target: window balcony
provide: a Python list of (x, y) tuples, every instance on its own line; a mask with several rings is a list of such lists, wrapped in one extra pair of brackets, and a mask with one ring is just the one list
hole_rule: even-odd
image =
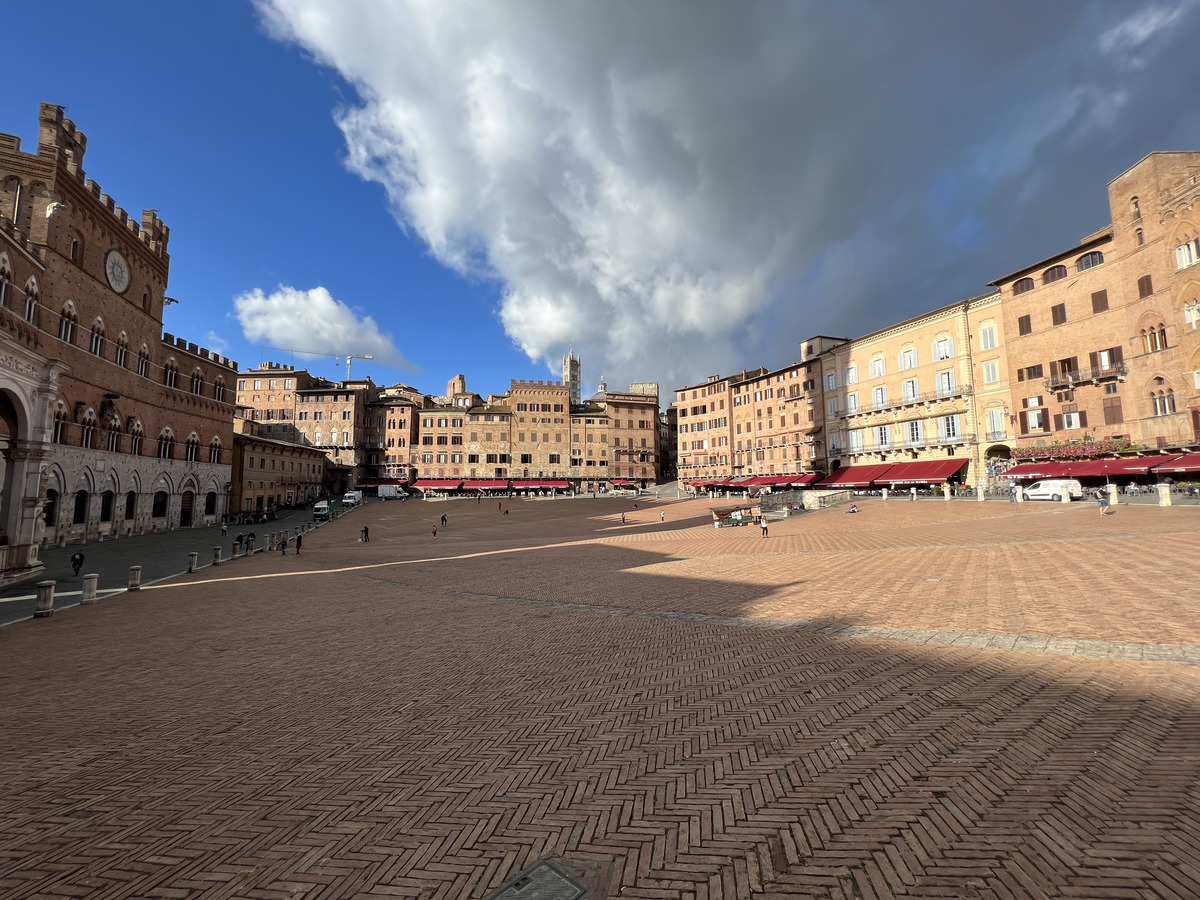
[(991, 441), (998, 441), (1007, 439), (1007, 435), (1005, 430), (1000, 430), (998, 431), (990, 431), (986, 432), (986, 440)]
[(926, 445), (926, 440), (922, 438), (920, 439), (906, 439), (903, 446), (907, 449), (915, 449), (924, 448)]
[(1085, 367), (1079, 370), (1063, 372), (1045, 379), (1044, 384), (1048, 390), (1068, 389), (1080, 383), (1089, 382), (1094, 384), (1116, 378), (1123, 380), (1128, 373), (1127, 367), (1124, 362), (1114, 363), (1107, 367), (1093, 366)]
[(942, 446), (958, 445), (965, 444), (974, 443), (975, 439), (975, 435), (966, 433), (950, 436), (943, 435), (938, 437), (938, 444)]

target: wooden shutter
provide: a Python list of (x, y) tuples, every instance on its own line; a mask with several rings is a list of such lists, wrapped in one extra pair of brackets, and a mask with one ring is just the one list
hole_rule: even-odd
[(1123, 351), (1121, 345), (1116, 347), (1112, 348), (1112, 353), (1113, 351), (1115, 361), (1118, 363), (1123, 363)]
[(1050, 361), (1050, 375), (1051, 379), (1056, 379), (1059, 375), (1059, 365), (1057, 361)]
[(1021, 367), (1018, 371), (1018, 381), (1021, 382), (1025, 381), (1025, 370)]
[(1099, 358), (1099, 352), (1094, 351), (1089, 354), (1089, 363), (1093, 371), (1098, 370), (1100, 365)]
[(1086, 411), (1082, 411), (1078, 413), (1079, 417), (1079, 424), (1080, 428), (1086, 428), (1088, 423), (1087, 422), (1087, 415)]
[(1105, 311), (1109, 308), (1109, 304), (1106, 290), (1096, 291), (1091, 295), (1093, 314)]
[(1051, 419), (1047, 409), (1043, 409), (1043, 414), (1042, 418), (1043, 426), (1043, 431), (1047, 433), (1051, 432)]
[(1025, 434), (1029, 432), (1028, 421), (1028, 411), (1022, 410), (1019, 414), (1020, 427), (1021, 433)]
[(1064, 429), (1064, 419), (1062, 414), (1055, 414), (1053, 418), (1054, 430), (1060, 431)]

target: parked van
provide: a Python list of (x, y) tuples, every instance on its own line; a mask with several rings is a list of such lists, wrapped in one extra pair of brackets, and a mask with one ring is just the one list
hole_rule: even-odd
[(328, 501), (318, 501), (314, 504), (312, 512), (314, 520), (322, 521), (329, 519), (330, 510)]
[(346, 492), (342, 499), (343, 506), (348, 508), (357, 505), (362, 502), (363, 495), (361, 491), (355, 490)]
[(1080, 481), (1073, 479), (1041, 479), (1030, 484), (1023, 489), (1023, 495), (1025, 500), (1042, 500), (1061, 501), (1064, 494), (1068, 494), (1072, 500), (1080, 500), (1084, 497)]

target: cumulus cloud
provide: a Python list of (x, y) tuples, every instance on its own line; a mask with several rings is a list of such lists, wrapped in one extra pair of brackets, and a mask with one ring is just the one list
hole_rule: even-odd
[(384, 186), (396, 219), (448, 267), (499, 284), (499, 321), (531, 359), (555, 360), (571, 342), (593, 372), (605, 371), (611, 383), (650, 375), (675, 386), (717, 371), (792, 360), (797, 341), (813, 332), (855, 334), (982, 291), (989, 281), (1025, 260), (1039, 258), (1104, 224), (1103, 184), (1149, 150), (1200, 139), (1195, 118), (1165, 113), (1164, 93), (1188, 110), (1200, 67), (1191, 51), (1174, 54), (1172, 77), (1162, 77), (1169, 48), (1197, 24), (1192, 0), (1143, 4), (1008, 0), (992, 3), (729, 3), (671, 0), (588, 3), (365, 0), (258, 0), (263, 18), (276, 36), (301, 47), (352, 84), (359, 101), (337, 112), (351, 170)]
[(358, 314), (346, 304), (335, 299), (326, 288), (320, 286), (306, 290), (281, 285), (269, 295), (258, 288), (234, 297), (235, 314), (247, 339), (262, 345), (287, 349), (321, 351), (340, 354), (372, 355), (377, 363), (412, 372), (418, 371), (394, 345), (390, 335), (381, 333), (375, 320), (370, 316)]

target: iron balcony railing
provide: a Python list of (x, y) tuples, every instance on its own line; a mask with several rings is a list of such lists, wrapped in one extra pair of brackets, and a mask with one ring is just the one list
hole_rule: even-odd
[(1107, 367), (1091, 366), (1077, 370), (1061, 372), (1043, 380), (1047, 389), (1052, 390), (1067, 388), (1082, 382), (1097, 382), (1113, 378), (1124, 378), (1127, 374), (1127, 368), (1125, 362), (1113, 363)]
[(973, 395), (973, 385), (958, 385), (948, 389), (941, 389), (879, 402), (872, 401), (870, 405), (865, 405), (852, 410), (848, 409), (835, 411), (834, 415), (839, 418), (843, 418), (856, 415), (862, 415), (918, 405), (923, 403), (928, 404), (938, 401)]

